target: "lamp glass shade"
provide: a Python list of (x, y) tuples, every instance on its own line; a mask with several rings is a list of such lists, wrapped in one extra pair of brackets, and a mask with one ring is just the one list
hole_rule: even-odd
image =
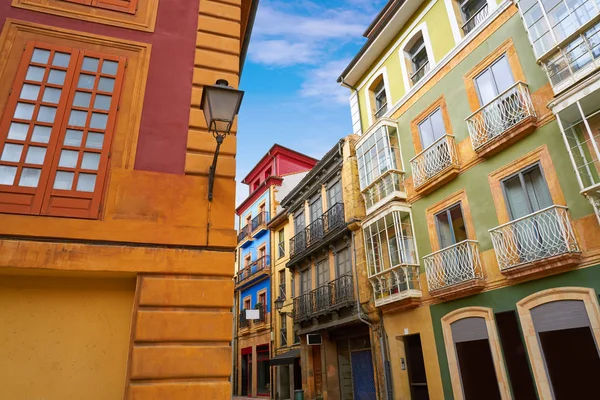
[(244, 92), (222, 85), (204, 86), (201, 108), (204, 112), (207, 125), (210, 130), (215, 130), (219, 133), (229, 134), (234, 120), (239, 111)]
[(283, 307), (284, 300), (283, 300), (280, 295), (274, 302), (276, 310), (281, 310)]

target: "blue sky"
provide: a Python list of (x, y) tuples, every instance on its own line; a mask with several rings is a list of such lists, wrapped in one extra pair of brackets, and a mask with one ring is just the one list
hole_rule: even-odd
[(237, 169), (238, 185), (237, 198), (239, 204), (248, 194), (247, 186), (239, 182), (275, 142), (320, 159), (340, 138), (351, 133), (351, 121), (348, 102), (349, 90), (337, 85), (336, 79), (364, 42), (362, 33), (377, 13), (385, 4), (387, 0), (261, 0), (254, 28), (240, 88), (246, 92), (239, 118)]

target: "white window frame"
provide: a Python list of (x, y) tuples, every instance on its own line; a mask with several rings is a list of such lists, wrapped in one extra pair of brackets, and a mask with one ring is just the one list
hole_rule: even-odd
[(387, 68), (384, 66), (375, 73), (370, 79), (365, 87), (366, 106), (368, 126), (372, 126), (374, 122), (374, 114), (373, 109), (371, 103), (371, 88), (374, 82), (381, 76), (384, 83), (384, 87), (385, 91), (388, 110), (390, 110), (392, 106), (392, 101), (390, 91), (389, 81), (387, 73)]
[[(436, 66), (433, 50), (426, 22), (423, 22), (415, 28), (413, 32), (403, 41), (398, 54), (400, 59), (403, 81), (407, 94), (412, 87), (421, 84)], [(421, 33), (424, 42), (429, 64), (429, 69), (422, 79), (413, 85), (412, 86), (410, 77), (412, 74), (408, 71), (406, 59), (414, 38)]]

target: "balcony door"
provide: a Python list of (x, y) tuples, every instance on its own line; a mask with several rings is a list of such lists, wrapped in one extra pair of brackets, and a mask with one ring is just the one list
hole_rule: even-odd
[(334, 206), (334, 205), (338, 203), (342, 203), (341, 182), (340, 180), (339, 180), (332, 185), (331, 185), (327, 191), (328, 206), (326, 207), (330, 208)]
[(303, 315), (307, 315), (312, 312), (311, 301), (309, 294), (312, 289), (312, 279), (311, 274), (312, 272), (310, 266), (304, 270), (300, 272), (300, 289), (301, 295), (299, 300), (300, 314)]
[(322, 237), (323, 233), (323, 222), (321, 218), (323, 213), (321, 195), (311, 200), (309, 207), (310, 213), (310, 230), (306, 233), (310, 236), (307, 238), (308, 246), (312, 245)]
[(330, 299), (330, 289), (328, 284), (330, 280), (330, 275), (328, 258), (320, 261), (316, 265), (316, 272), (317, 282), (316, 297), (315, 299), (317, 310), (325, 310), (329, 307)]
[(513, 222), (511, 232), (515, 237), (521, 262), (526, 262), (567, 251), (565, 241), (560, 238), (561, 229), (556, 218), (552, 218), (546, 213), (537, 213), (540, 211), (554, 205), (546, 182), (542, 173), (540, 166), (536, 164), (521, 171), (505, 179), (502, 183), (510, 217)]
[(427, 148), (446, 134), (441, 108), (438, 108), (434, 111), (421, 122), (420, 122), (418, 126), (422, 147), (423, 149)]
[(482, 106), (491, 103), (499, 95), (514, 85), (515, 82), (512, 73), (507, 57), (504, 55), (497, 60), (482, 72), (475, 78), (475, 84), (480, 103)]
[(462, 274), (460, 273), (465, 267), (471, 263), (471, 259), (463, 255), (459, 246), (448, 249), (452, 246), (468, 239), (465, 221), (461, 204), (460, 202), (435, 215), (439, 243), (441, 249), (445, 249), (443, 256), (439, 257), (445, 274), (445, 280), (447, 285), (458, 283), (462, 281)]

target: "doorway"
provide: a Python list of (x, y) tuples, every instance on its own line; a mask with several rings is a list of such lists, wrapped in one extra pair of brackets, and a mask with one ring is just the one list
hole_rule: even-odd
[(249, 354), (242, 354), (242, 361), (241, 365), (242, 371), (241, 370), (242, 375), (241, 380), (241, 396), (248, 396), (252, 394), (252, 384), (251, 380), (252, 374), (252, 357), (251, 353)]
[(423, 352), (420, 334), (404, 336), (403, 340), (404, 344), (406, 360), (411, 396), (411, 400), (429, 400), (427, 381), (424, 360)]

